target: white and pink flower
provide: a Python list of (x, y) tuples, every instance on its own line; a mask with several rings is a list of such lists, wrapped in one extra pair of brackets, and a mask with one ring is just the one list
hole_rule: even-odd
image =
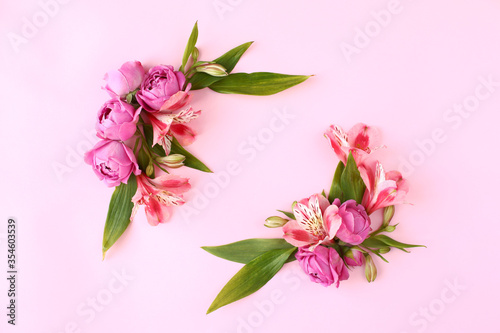
[(186, 202), (181, 195), (190, 189), (189, 179), (169, 174), (152, 179), (142, 175), (137, 176), (137, 191), (132, 200), (134, 207), (130, 219), (132, 221), (138, 209), (139, 205), (145, 205), (146, 216), (149, 223), (154, 226), (168, 221), (172, 213), (171, 211), (173, 206), (180, 206)]

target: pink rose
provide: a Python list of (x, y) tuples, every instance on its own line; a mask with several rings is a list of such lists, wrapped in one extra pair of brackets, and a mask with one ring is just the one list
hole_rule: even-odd
[(100, 138), (114, 140), (118, 140), (125, 141), (131, 138), (136, 133), (136, 124), (139, 118), (140, 108), (136, 110), (133, 106), (121, 100), (117, 96), (104, 104), (101, 108), (98, 113), (96, 126), (97, 134)]
[(95, 145), (93, 149), (87, 152), (84, 157), (85, 162), (93, 167), (94, 171), (100, 180), (103, 180), (108, 187), (118, 186), (121, 183), (127, 183), (128, 179), (132, 173), (138, 176), (141, 172), (139, 168), (135, 157), (132, 150), (120, 141), (102, 140)]
[(120, 69), (107, 72), (104, 77), (106, 84), (103, 89), (107, 90), (112, 97), (115, 96), (123, 97), (129, 93), (135, 90), (140, 86), (145, 75), (145, 71), (140, 62), (136, 61), (130, 61), (123, 64)]
[(353, 245), (357, 245), (363, 242), (368, 236), (371, 231), (371, 221), (362, 205), (357, 204), (355, 200), (349, 200), (340, 205), (340, 200), (336, 198), (333, 204), (339, 206), (338, 214), (341, 218), (342, 222), (336, 234), (336, 237), (345, 242)]
[(333, 248), (320, 245), (315, 248), (314, 251), (310, 251), (306, 248), (299, 248), (295, 256), (304, 272), (310, 276), (311, 281), (321, 284), (326, 287), (336, 282), (337, 289), (340, 281), (348, 279), (349, 275), (348, 271), (337, 251)]
[(150, 69), (141, 85), (140, 89), (136, 95), (138, 101), (147, 111), (154, 112), (160, 110), (165, 103), (174, 95), (178, 92), (182, 90), (186, 79), (183, 73), (179, 71), (175, 71), (172, 66), (159, 65)]
[(345, 254), (344, 259), (347, 265), (352, 266), (361, 266), (365, 263), (365, 259), (363, 253), (360, 251), (355, 249), (351, 249)]

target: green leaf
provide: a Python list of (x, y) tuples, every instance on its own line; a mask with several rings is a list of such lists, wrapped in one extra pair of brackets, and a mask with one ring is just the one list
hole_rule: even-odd
[[(206, 246), (201, 248), (214, 255), (227, 260), (236, 262), (246, 264), (263, 254), (269, 251), (277, 249), (289, 249), (295, 247), (281, 238), (273, 239), (263, 239), (255, 238), (253, 239), (249, 239), (220, 246)], [(295, 261), (295, 256), (291, 255), (290, 256), (286, 262)]]
[[(148, 166), (150, 163), (150, 158), (143, 149), (140, 149), (138, 153), (137, 154), (137, 160), (139, 167), (140, 168), (142, 172), (146, 173), (146, 170)], [(153, 174), (151, 178), (154, 178), (154, 174)]]
[(248, 42), (240, 45), (236, 47), (225, 53), (225, 54), (214, 60), (214, 62), (221, 65), (225, 67), (227, 73), (230, 73), (234, 68), (239, 61), (241, 57), (251, 45), (252, 45), (253, 41), (252, 42)]
[(279, 210), (277, 210), (277, 211), (282, 213), (289, 218), (295, 220), (295, 217), (293, 213), (285, 211)]
[(370, 248), (379, 249), (387, 246), (397, 248), (405, 252), (410, 252), (404, 249), (408, 248), (426, 247), (422, 245), (417, 245), (402, 243), (395, 240), (385, 235), (376, 235), (368, 238), (360, 245)]
[(130, 223), (130, 219), (133, 206), (131, 199), (135, 194), (137, 190), (137, 183), (136, 178), (132, 173), (127, 184), (122, 184), (117, 187), (112, 195), (109, 207), (104, 231), (102, 248), (103, 258), (112, 245), (119, 239)]
[[(238, 62), (244, 53), (250, 46), (254, 42), (247, 42), (232, 49), (213, 61), (225, 67), (227, 73), (230, 73)], [(222, 78), (218, 77), (214, 77), (209, 75), (205, 73), (195, 73), (192, 77), (188, 79), (188, 82), (192, 84), (191, 90), (196, 90), (205, 88), (218, 81)]]
[(343, 201), (343, 194), (341, 184), (341, 177), (344, 171), (345, 167), (342, 161), (340, 161), (336, 169), (329, 193), (328, 199), (330, 203), (333, 203), (334, 199), (338, 198), (342, 203)]
[(184, 165), (188, 167), (202, 171), (211, 173), (212, 172), (207, 166), (181, 146), (180, 144), (175, 137), (173, 137), (171, 149), (171, 154), (180, 154), (185, 156)]
[(340, 181), (341, 189), (343, 193), (343, 197), (344, 201), (353, 199), (359, 204), (361, 204), (366, 187), (360, 175), (358, 168), (354, 159), (350, 152), (347, 162), (346, 166), (342, 174)]
[(212, 312), (226, 305), (248, 296), (260, 289), (280, 270), (295, 248), (288, 249), (279, 249), (269, 251), (254, 259), (247, 264), (239, 271), (235, 274), (219, 293), (209, 308), (207, 314)]
[(309, 76), (297, 75), (290, 75), (265, 72), (256, 72), (254, 73), (242, 73), (230, 74), (222, 78), (209, 86), (209, 88), (220, 93), (233, 94), (240, 94), (264, 96), (278, 93), (302, 82), (309, 78)]
[(182, 60), (182, 64), (179, 71), (183, 72), (186, 65), (189, 59), (189, 58), (193, 51), (197, 41), (198, 35), (198, 29), (197, 22), (196, 22), (193, 28), (187, 44), (184, 53)]

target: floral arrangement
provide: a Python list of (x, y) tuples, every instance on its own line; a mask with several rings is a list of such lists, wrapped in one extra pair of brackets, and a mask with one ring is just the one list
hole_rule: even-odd
[[(303, 271), (309, 276), (311, 281), (327, 286), (334, 284), (338, 289), (340, 281), (349, 279), (349, 270), (358, 266), (364, 266), (366, 279), (370, 282), (374, 281), (377, 275), (377, 271), (372, 254), (387, 262), (383, 255), (395, 248), (408, 252), (407, 248), (422, 246), (402, 243), (384, 234), (393, 232), (398, 224), (390, 225), (395, 212), (395, 205), (403, 204), (408, 190), (407, 182), (398, 171), (385, 172), (381, 163), (373, 157), (372, 152), (379, 148), (380, 141), (377, 129), (359, 123), (346, 133), (340, 126), (332, 126), (326, 131), (325, 135), (340, 161), (336, 169), (328, 196), (323, 192), (292, 203), (292, 212), (281, 211), (285, 217), (275, 216), (269, 217), (264, 226), (271, 228), (283, 228), (283, 238), (273, 239), (249, 239), (221, 246), (202, 248), (208, 252), (224, 259), (245, 264), (243, 268), (224, 286), (209, 308), (207, 314), (224, 306), (254, 293), (267, 283), (286, 263), (297, 260)], [(381, 222), (375, 223), (371, 218), (373, 213), (383, 208), (383, 217)]]
[(104, 89), (109, 93), (110, 99), (98, 110), (96, 127), (97, 135), (101, 140), (84, 156), (85, 163), (91, 165), (96, 175), (109, 187), (116, 187), (111, 199), (105, 226), (102, 246), (103, 256), (125, 231), (140, 205), (144, 205), (148, 222), (153, 225), (166, 222), (172, 214), (172, 207), (184, 204), (183, 194), (190, 189), (189, 180), (171, 173), (172, 169), (184, 166), (211, 173), (209, 168), (184, 148), (195, 140), (196, 132), (187, 125), (202, 113), (190, 106), (192, 91), (207, 88), (219, 93), (257, 95), (269, 95), (277, 93), (305, 81), (310, 76), (281, 74), (265, 72), (245, 73), (232, 73), (233, 69), (252, 42), (245, 43), (232, 49), (213, 61), (200, 61), (197, 47), (198, 29), (196, 22), (189, 38), (179, 70), (169, 65), (157, 65), (146, 70), (139, 61), (129, 61), (118, 69), (106, 73)]

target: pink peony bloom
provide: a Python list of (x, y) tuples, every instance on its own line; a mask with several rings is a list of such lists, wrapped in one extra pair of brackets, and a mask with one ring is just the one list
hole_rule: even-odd
[(121, 100), (117, 96), (104, 104), (101, 108), (98, 113), (96, 126), (97, 134), (100, 138), (106, 138), (112, 140), (118, 140), (125, 141), (131, 138), (136, 133), (136, 124), (138, 120), (141, 109), (136, 109), (131, 105)]
[(385, 173), (384, 169), (380, 162), (376, 161), (370, 163), (365, 163), (367, 172), (367, 180), (364, 181), (367, 186), (367, 190), (364, 195), (362, 204), (366, 208), (366, 212), (370, 214), (379, 209), (389, 206), (403, 203), (407, 194), (409, 187), (407, 182), (398, 171), (392, 171)]
[(362, 123), (358, 123), (347, 133), (339, 126), (335, 125), (331, 125), (329, 129), (325, 132), (325, 136), (328, 138), (331, 145), (339, 159), (345, 164), (350, 151), (358, 163), (362, 161), (365, 157), (378, 147), (380, 141), (379, 134), (377, 130)]
[(354, 249), (350, 249), (346, 254), (344, 257), (345, 263), (350, 266), (360, 266), (364, 265), (365, 261), (365, 259), (364, 255), (361, 251)]
[(168, 100), (174, 95), (183, 89), (186, 79), (183, 73), (179, 71), (175, 71), (172, 66), (159, 65), (150, 69), (141, 85), (140, 89), (136, 95), (136, 98), (141, 105), (149, 112), (158, 112)]
[(371, 222), (363, 206), (359, 204), (357, 204), (355, 200), (349, 200), (340, 205), (340, 200), (336, 198), (333, 204), (339, 206), (338, 215), (341, 219), (341, 224), (336, 234), (337, 237), (344, 242), (354, 245), (361, 244), (368, 236), (371, 231)]
[(145, 75), (145, 71), (140, 62), (136, 61), (130, 61), (123, 64), (120, 69), (111, 71), (105, 74), (104, 79), (106, 81), (106, 85), (102, 88), (107, 90), (109, 94), (113, 97), (114, 96), (124, 97), (124, 96), (138, 88), (141, 84)]
[(318, 193), (308, 198), (300, 200), (293, 209), (296, 220), (291, 220), (283, 226), (284, 239), (292, 245), (299, 247), (311, 246), (311, 251), (320, 244), (327, 244), (331, 243), (335, 235), (341, 224), (341, 219), (338, 213), (338, 206), (329, 204), (328, 200), (323, 196)]
[(167, 222), (171, 215), (172, 206), (179, 206), (185, 203), (182, 194), (190, 189), (189, 179), (180, 177), (175, 175), (168, 174), (152, 179), (143, 175), (137, 176), (137, 183), (138, 187), (136, 193), (132, 199), (134, 206), (130, 219), (133, 220), (139, 205), (145, 205), (146, 216), (149, 223), (154, 226)]
[(92, 166), (94, 171), (100, 180), (103, 180), (108, 187), (118, 186), (121, 183), (127, 183), (128, 179), (132, 173), (138, 176), (141, 172), (138, 166), (136, 159), (132, 150), (120, 141), (102, 140), (95, 145), (93, 149), (85, 153), (84, 160), (86, 163)]
[(326, 287), (336, 282), (336, 287), (339, 288), (339, 282), (349, 278), (349, 273), (343, 261), (336, 250), (334, 248), (322, 246), (318, 246), (313, 251), (303, 248), (299, 248), (295, 256), (304, 272), (310, 276), (311, 281), (321, 284)]

